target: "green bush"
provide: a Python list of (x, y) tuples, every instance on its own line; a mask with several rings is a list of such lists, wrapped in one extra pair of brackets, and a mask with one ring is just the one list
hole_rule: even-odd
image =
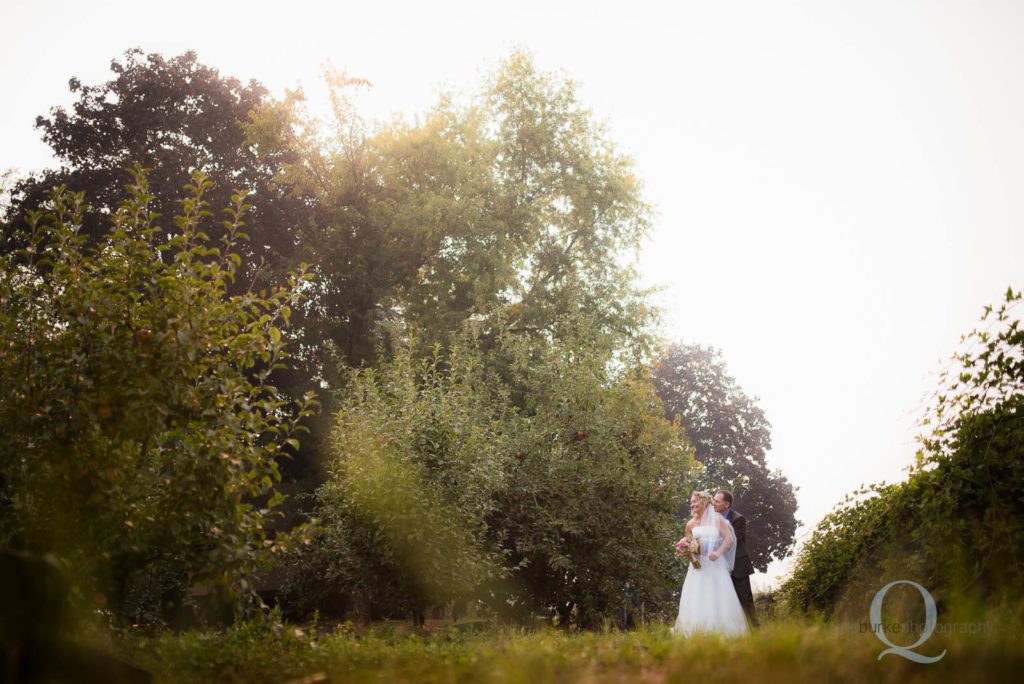
[(583, 320), (575, 336), (545, 344), (518, 344), (511, 337), (503, 343), (508, 364), (506, 376), (527, 420), (520, 431), (494, 526), (511, 552), (522, 591), (518, 597), (524, 611), (546, 613), (554, 606), (563, 625), (573, 619), (584, 628), (599, 627), (605, 620), (636, 621), (675, 616), (685, 566), (675, 557), (672, 544), (681, 536), (685, 521), (676, 516), (693, 488), (695, 472), (693, 450), (677, 424), (668, 423), (646, 367), (617, 366), (609, 361), (612, 353), (602, 346), (603, 338)]
[[(648, 376), (624, 371), (612, 372), (606, 352), (575, 342), (532, 341), (500, 334), (488, 352), (477, 346), (486, 337), (476, 324), (469, 324), (454, 344), (417, 360), (413, 337), (378, 369), (351, 370), (333, 434), (327, 482), (319, 491), (319, 533), (312, 548), (299, 548), (290, 556), (286, 600), (304, 602), (307, 610), (318, 604), (310, 596), (374, 617), (412, 612), (419, 620), (428, 608), (444, 606), (458, 614), (472, 609), (524, 617), (558, 610), (566, 621), (573, 610), (580, 624), (594, 626), (620, 615), (628, 596), (635, 613), (670, 610), (683, 572), (671, 549), (680, 527), (674, 514), (689, 493), (692, 453), (676, 427), (665, 421)], [(328, 578), (318, 588), (310, 577)]]
[[(942, 386), (926, 422), (934, 430), (922, 439), (916, 467), (905, 482), (864, 488), (823, 519), (798, 555), (796, 569), (782, 590), (791, 609), (839, 618), (852, 611), (863, 613), (875, 592), (892, 579), (912, 579), (927, 587), (942, 608), (974, 614), (991, 605), (1015, 606), (1024, 601), (1024, 337), (1019, 321), (1010, 314), (1022, 295), (1009, 290), (1004, 304), (995, 311), (994, 329), (973, 332), (965, 337), (965, 350), (954, 357), (959, 366), (943, 375)], [(987, 306), (983, 321), (992, 317), (993, 309)]]
[(331, 457), (325, 465), (327, 480), (317, 492), (319, 526), (313, 544), (292, 550), (283, 597), (292, 614), (304, 614), (315, 608), (353, 609), (367, 616), (411, 611), (420, 618), (428, 606), (442, 606), (468, 596), (487, 579), (503, 576), (500, 548), (487, 540), (487, 518), (494, 509), (494, 492), (500, 488), (509, 437), (509, 407), (498, 386), (490, 381), (477, 356), (464, 347), (454, 347), (444, 359), (438, 347), (431, 358), (415, 359), (408, 346), (398, 349), (393, 359), (377, 368), (349, 369), (331, 437)]
[(312, 411), (311, 397), (290, 403), (271, 383), (286, 356), (283, 329), (300, 294), (304, 273), (294, 274), (288, 287), (265, 293), (225, 294), (241, 262), (231, 249), (240, 238), (246, 206), (239, 194), (227, 212), (225, 244), (211, 248), (200, 226), (209, 214), (203, 196), (211, 184), (200, 172), (194, 175), (173, 232), (157, 225), (144, 171), (135, 169), (126, 203), (108, 214), (112, 227), (97, 247), (88, 247), (79, 232), (85, 206), (82, 195), (57, 188), (47, 210), (31, 213), (27, 229), (9, 237), (26, 247), (0, 257), (0, 478), (0, 544), (16, 549), (59, 554), (73, 579), (80, 605), (107, 608), (121, 621), (160, 621), (203, 593), (243, 609), (254, 597), (252, 573), (275, 542), (267, 538), (263, 527), (280, 499), (272, 490), (280, 477), (276, 460), (296, 447), (297, 420)]

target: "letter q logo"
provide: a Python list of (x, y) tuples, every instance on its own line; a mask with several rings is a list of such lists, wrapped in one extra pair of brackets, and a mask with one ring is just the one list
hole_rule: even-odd
[[(899, 655), (909, 660), (920, 663), (933, 663), (938, 661), (946, 654), (946, 650), (937, 656), (931, 657), (922, 655), (912, 650), (924, 644), (931, 637), (937, 622), (937, 610), (933, 597), (921, 584), (908, 580), (896, 580), (886, 585), (876, 593), (871, 603), (869, 613), (872, 629), (880, 641), (889, 647), (880, 653), (878, 660), (890, 653)], [(917, 588), (924, 601), (926, 614), (924, 628), (919, 639), (909, 646), (897, 646), (889, 641), (884, 631), (881, 614), (884, 598), (889, 589), (898, 584), (908, 584)]]

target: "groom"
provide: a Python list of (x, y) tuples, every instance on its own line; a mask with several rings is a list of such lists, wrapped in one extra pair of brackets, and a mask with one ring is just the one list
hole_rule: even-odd
[(753, 626), (758, 627), (749, 575), (755, 572), (745, 545), (745, 517), (732, 509), (733, 495), (728, 490), (720, 489), (715, 494), (713, 500), (714, 509), (731, 523), (735, 532), (736, 540), (736, 549), (734, 567), (732, 574), (732, 579), (737, 595), (745, 613)]

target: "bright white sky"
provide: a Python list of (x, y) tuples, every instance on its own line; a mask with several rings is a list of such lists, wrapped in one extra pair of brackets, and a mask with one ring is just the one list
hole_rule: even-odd
[[(314, 102), (323, 97), (319, 66), (326, 60), (375, 84), (362, 110), (373, 117), (425, 109), (441, 85), (469, 89), (515, 45), (530, 49), (542, 69), (560, 69), (581, 84), (581, 98), (608, 126), (620, 149), (633, 156), (659, 218), (641, 259), (646, 282), (663, 285), (669, 338), (718, 346), (741, 387), (758, 398), (774, 428), (770, 462), (798, 485), (803, 534), (848, 492), (863, 483), (898, 480), (913, 457), (922, 397), (935, 385), (935, 375), (988, 303), (996, 303), (1008, 285), (1024, 286), (1024, 40), (1024, 2), (895, 0), (620, 3), (488, 2), (214, 2), (192, 5), (116, 1), (0, 0), (0, 168), (28, 170), (49, 164), (49, 154), (31, 124), (52, 106), (70, 104), (69, 76), (92, 84), (110, 79), (109, 61), (133, 45), (171, 57), (190, 48), (224, 75), (258, 79), (278, 94), (301, 82)], [(779, 564), (754, 584), (763, 587), (786, 570)]]

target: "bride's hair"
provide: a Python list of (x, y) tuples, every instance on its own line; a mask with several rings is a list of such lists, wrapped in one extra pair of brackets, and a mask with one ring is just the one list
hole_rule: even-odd
[(691, 495), (691, 499), (695, 497), (703, 503), (704, 507), (708, 506), (712, 502), (713, 498), (709, 492), (705, 490), (700, 490), (696, 491), (693, 491)]

